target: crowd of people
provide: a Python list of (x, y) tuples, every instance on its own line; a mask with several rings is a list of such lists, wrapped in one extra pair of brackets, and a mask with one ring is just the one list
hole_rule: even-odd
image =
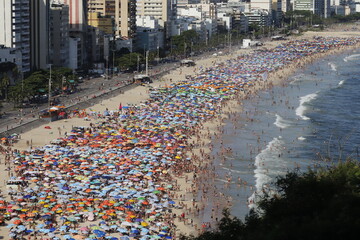
[[(49, 145), (29, 151), (19, 151), (12, 149), (10, 159), (14, 179), (25, 183), (9, 190), (8, 194), (11, 200), (0, 198), (0, 211), (10, 231), (10, 239), (142, 239), (177, 239), (175, 220), (186, 216), (177, 216), (172, 210), (185, 208), (176, 192), (178, 188), (177, 178), (187, 172), (200, 170), (194, 165), (194, 158), (189, 152), (194, 145), (189, 143), (190, 137), (197, 135), (203, 122), (212, 119), (220, 113), (226, 100), (234, 98), (241, 91), (247, 91), (254, 83), (268, 81), (268, 74), (284, 67), (307, 56), (333, 49), (359, 43), (360, 38), (318, 38), (307, 41), (293, 41), (282, 44), (271, 50), (258, 51), (248, 55), (242, 55), (207, 69), (201, 68), (201, 73), (188, 79), (174, 83), (169, 86), (150, 90), (148, 101), (137, 106), (121, 106), (113, 111), (106, 110), (102, 115), (96, 115), (97, 124), (91, 123), (89, 127), (75, 127), (63, 137), (55, 140)], [(195, 157), (201, 162), (204, 155)], [(194, 179), (200, 179), (205, 180), (203, 176)], [(84, 114), (80, 117), (91, 117)]]

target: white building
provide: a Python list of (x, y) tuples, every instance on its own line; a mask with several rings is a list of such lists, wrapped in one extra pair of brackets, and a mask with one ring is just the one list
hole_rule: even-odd
[(30, 61), (30, 7), (29, 0), (0, 0), (0, 44), (8, 48), (11, 48), (21, 52), (21, 60), (22, 66), (20, 70), (23, 72), (28, 72), (31, 70)]
[(173, 7), (172, 0), (137, 0), (136, 5), (136, 15), (139, 17), (143, 17), (147, 16), (152, 17), (158, 20), (160, 25), (160, 26), (165, 27), (165, 25), (169, 20), (170, 22), (173, 12)]
[(294, 0), (294, 5), (293, 9), (296, 10), (304, 10), (314, 12), (314, 0)]
[(197, 19), (203, 19), (205, 16), (205, 12), (203, 12), (201, 8), (196, 6), (195, 7), (191, 7), (177, 8), (177, 16), (192, 17), (196, 18)]
[(270, 12), (272, 8), (272, 0), (251, 0), (250, 3), (251, 5), (251, 9), (259, 9), (268, 10), (266, 11)]

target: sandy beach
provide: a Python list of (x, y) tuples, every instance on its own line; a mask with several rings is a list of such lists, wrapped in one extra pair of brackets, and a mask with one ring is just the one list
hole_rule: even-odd
[[(247, 87), (245, 91), (240, 91), (230, 99), (218, 106), (219, 114), (197, 127), (187, 141), (191, 146), (186, 147), (186, 157), (193, 159), (188, 164), (185, 171), (178, 173), (173, 172), (174, 176), (170, 183), (175, 185), (168, 195), (182, 207), (173, 209), (172, 213), (177, 215), (174, 222), (176, 226), (176, 237), (180, 234), (198, 234), (208, 226), (198, 217), (207, 205), (214, 206), (213, 219), (220, 217), (222, 209), (231, 205), (231, 201), (224, 196), (216, 192), (212, 187), (214, 171), (212, 161), (214, 157), (211, 153), (212, 147), (211, 139), (221, 135), (220, 126), (229, 115), (240, 109), (242, 98), (249, 98), (260, 89), (267, 89), (285, 82), (288, 76), (298, 69), (320, 58), (330, 54), (335, 54), (351, 47), (359, 47), (359, 43), (356, 45), (346, 46), (302, 58), (287, 65), (274, 72), (269, 73), (266, 81), (254, 82), (251, 87)], [(50, 144), (53, 140), (68, 136), (74, 126), (81, 126), (88, 128), (105, 120), (95, 117), (107, 111), (118, 111), (120, 106), (133, 106), (146, 105), (151, 89), (147, 86), (138, 86), (115, 97), (106, 100), (83, 111), (85, 117), (74, 116), (69, 119), (56, 121), (30, 130), (22, 134), (20, 140), (11, 147), (20, 151), (26, 151)], [(252, 53), (255, 49), (239, 49), (230, 55), (212, 56), (197, 61), (195, 67), (180, 67), (153, 83), (151, 87), (156, 89), (180, 82), (188, 75), (194, 76), (203, 73), (205, 69), (215, 66), (238, 56)], [(319, 36), (328, 37), (351, 37), (360, 36), (360, 32), (351, 32), (336, 28), (336, 31), (312, 32), (306, 32), (303, 36), (293, 37), (287, 41), (301, 39), (312, 39)], [(15, 166), (10, 164), (11, 171), (4, 170), (10, 166), (4, 164), (6, 156), (2, 155), (0, 166), (1, 175), (0, 180), (0, 186), (4, 197), (7, 201), (11, 199), (6, 195), (5, 181), (11, 176)], [(261, 49), (272, 49), (282, 42), (266, 42)], [(9, 240), (9, 228), (0, 227), (0, 235)], [(201, 188), (202, 193), (198, 194)]]

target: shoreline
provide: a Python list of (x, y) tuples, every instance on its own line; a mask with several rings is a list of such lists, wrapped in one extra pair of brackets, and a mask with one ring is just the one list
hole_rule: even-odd
[[(202, 147), (199, 149), (195, 149), (197, 150), (192, 153), (196, 154), (200, 154), (201, 151), (209, 150), (209, 139), (211, 139), (209, 135), (220, 134), (215, 132), (226, 117), (226, 115), (236, 110), (237, 107), (232, 106), (228, 102), (224, 107), (223, 105), (219, 114), (218, 118), (214, 118), (202, 125), (203, 126), (201, 132), (197, 133), (202, 137), (202, 143), (197, 143)], [(269, 74), (268, 83), (263, 86), (253, 86), (249, 92), (254, 93), (263, 88), (270, 88), (274, 84), (279, 84), (292, 74), (296, 67), (300, 66), (293, 63), (294, 67), (292, 68), (286, 67), (280, 71), (274, 72), (271, 74)], [(69, 121), (57, 122), (59, 124), (52, 124), (53, 133), (50, 134), (48, 130), (48, 135), (52, 135), (51, 137), (56, 138), (57, 133), (56, 133), (59, 128), (63, 132), (70, 129), (70, 126), (64, 127), (66, 125), (70, 125), (70, 119)], [(116, 107), (119, 103), (118, 102), (114, 103), (112, 99), (103, 101), (99, 106), (90, 107), (91, 109), (101, 111), (106, 106), (112, 105)], [(135, 97), (139, 104), (146, 99), (146, 91), (140, 91), (139, 93), (131, 97)], [(185, 190), (190, 187), (191, 187), (191, 183), (183, 184), (187, 181), (180, 181), (182, 178), (178, 180), (181, 186), (185, 186), (185, 189), (177, 193), (178, 195), (182, 193), (188, 195)], [(77, 119), (80, 121), (76, 121), (74, 117), (71, 121), (71, 125), (82, 124), (82, 125), (87, 124), (93, 123), (93, 121), (89, 121), (84, 123), (84, 119)], [(240, 103), (244, 96), (238, 97), (232, 101), (233, 105)], [(22, 146), (17, 145), (17, 148), (28, 147), (24, 144), (26, 132), (21, 140)], [(191, 72), (192, 68), (188, 68), (183, 70), (184, 74), (180, 75), (179, 73), (179, 80), (181, 80), (182, 75), (186, 75), (185, 72)], [(329, 50), (326, 55), (312, 59), (313, 62), (318, 59), (327, 55), (335, 54)], [(210, 153), (205, 151), (202, 155), (209, 158), (208, 165), (213, 157), (205, 155)], [(304, 59), (302, 67), (309, 63), (312, 61), (305, 61)], [(163, 83), (159, 83), (159, 85), (165, 84), (171, 84), (170, 80)], [(188, 183), (193, 177), (190, 173), (188, 177)], [(197, 141), (194, 135), (189, 141)], [(33, 134), (27, 134), (34, 138), (37, 136)], [(125, 92), (124, 94), (127, 98), (131, 98)], [(41, 143), (34, 143), (34, 148), (37, 144), (41, 145)], [(186, 202), (187, 205), (191, 204), (191, 201)], [(221, 56), (221, 60), (224, 61), (223, 58), (227, 58), (225, 57)], [(188, 233), (189, 228), (183, 232)], [(343, 50), (338, 49), (338, 53)], [(35, 128), (32, 132), (37, 132)], [(198, 163), (202, 163), (202, 161), (197, 161)], [(183, 226), (187, 228), (190, 226), (186, 225), (187, 226)], [(58, 135), (62, 135), (60, 131)], [(41, 134), (37, 137), (40, 138)], [(200, 165), (199, 167), (205, 167)], [(214, 59), (219, 59), (218, 57)], [(171, 74), (167, 76), (172, 76)], [(198, 227), (200, 224), (198, 222)], [(242, 50), (239, 51), (242, 53)], [(231, 58), (230, 55), (228, 58)], [(177, 72), (176, 70), (173, 72)], [(138, 91), (134, 91), (135, 93)], [(61, 125), (63, 126), (61, 129)]]

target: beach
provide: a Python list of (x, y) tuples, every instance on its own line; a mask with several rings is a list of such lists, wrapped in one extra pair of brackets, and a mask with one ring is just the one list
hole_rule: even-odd
[[(140, 134), (148, 134), (151, 127), (164, 128), (160, 133), (153, 133), (155, 144), (158, 138), (160, 145), (159, 150), (145, 149), (135, 149), (129, 144), (127, 151), (132, 151), (131, 156), (145, 156), (160, 153), (154, 157), (143, 162), (144, 165), (151, 164), (156, 166), (164, 176), (157, 175), (158, 180), (165, 181), (163, 185), (173, 185), (168, 190), (155, 190), (164, 187), (148, 181), (151, 176), (144, 178), (146, 174), (137, 172), (135, 183), (130, 189), (151, 183), (155, 191), (160, 191), (156, 198), (164, 205), (163, 200), (180, 207), (171, 208), (171, 213), (161, 211), (162, 222), (169, 221), (176, 225), (177, 232), (164, 230), (163, 237), (175, 238), (181, 234), (197, 234), (209, 226), (197, 218), (207, 205), (213, 206), (211, 217), (213, 224), (220, 215), (222, 208), (230, 206), (232, 202), (224, 195), (220, 194), (213, 188), (214, 170), (212, 163), (214, 157), (211, 152), (213, 147), (211, 139), (221, 138), (221, 126), (226, 118), (230, 117), (235, 111), (239, 111), (239, 106), (244, 98), (251, 98), (259, 89), (268, 89), (275, 85), (281, 84), (297, 69), (326, 55), (342, 51), (350, 46), (345, 46), (304, 57), (296, 61), (292, 59), (285, 65), (278, 68), (276, 72), (264, 76), (264, 72), (260, 72), (255, 79), (247, 82), (241, 87), (225, 87), (220, 73), (214, 77), (213, 82), (203, 84), (196, 89), (212, 87), (209, 93), (211, 97), (203, 95), (199, 90), (183, 94), (195, 100), (190, 103), (199, 103), (200, 108), (196, 108), (194, 112), (183, 112), (182, 106), (190, 108), (186, 101), (182, 100), (182, 92), (189, 88), (190, 83), (182, 82), (187, 74), (194, 77), (193, 81), (202, 81), (194, 76), (207, 73), (207, 69), (219, 63), (218, 69), (226, 66), (221, 63), (233, 58), (239, 54), (244, 55), (254, 51), (241, 49), (229, 56), (218, 56), (198, 61), (196, 67), (183, 67), (170, 73), (151, 85), (152, 89), (146, 86), (139, 86), (107, 100), (86, 110), (80, 110), (70, 119), (53, 122), (21, 134), (21, 139), (12, 147), (21, 151), (32, 149), (46, 145), (58, 138), (68, 138), (73, 127), (80, 126), (84, 128), (74, 132), (74, 147), (80, 143), (78, 135), (86, 140), (86, 134), (90, 134), (87, 129), (100, 131), (110, 136), (113, 132), (115, 137), (117, 134), (110, 129), (125, 129), (123, 134), (128, 134), (145, 144), (145, 139), (141, 139)], [(299, 37), (299, 39), (311, 39), (315, 36), (349, 37), (358, 36), (358, 32), (323, 32), (309, 33)], [(124, 128), (130, 115), (136, 117), (137, 113), (152, 112), (151, 118), (145, 114), (139, 114), (141, 121), (149, 120), (147, 125), (139, 127)], [(176, 83), (180, 90), (175, 94), (170, 95), (182, 101), (173, 103), (170, 99), (160, 98), (161, 93), (158, 89), (165, 88), (162, 93), (167, 94), (166, 88)], [(176, 115), (172, 115), (158, 126), (157, 118), (166, 118), (166, 113), (159, 117), (153, 113), (162, 113), (163, 108), (159, 103), (166, 103), (166, 112), (175, 111)], [(116, 159), (130, 166), (136, 159), (125, 160), (127, 152), (122, 150), (119, 159), (114, 155), (112, 160)], [(1, 164), (2, 171), (10, 174), (2, 174), (1, 185), (4, 193), (4, 181), (11, 175), (11, 171), (4, 171), (8, 167), (9, 161), (7, 165)], [(1, 227), (0, 235), (5, 237), (9, 235), (9, 228)], [(273, 42), (265, 44), (264, 48), (273, 48), (283, 42)], [(95, 154), (105, 153), (112, 154), (110, 147), (102, 150), (95, 150)], [(77, 228), (87, 228), (87, 221), (83, 221)], [(110, 170), (114, 168), (120, 170), (117, 164), (113, 160)], [(49, 148), (48, 153), (54, 151), (61, 157), (59, 150)], [(149, 95), (154, 99), (159, 98), (156, 103), (148, 101)], [(170, 130), (175, 125), (181, 125), (185, 128)], [(149, 224), (146, 220), (140, 222), (145, 229)], [(177, 164), (174, 168), (165, 169), (166, 164), (172, 165)], [(168, 138), (164, 142), (161, 134), (167, 134)], [(90, 201), (90, 206), (98, 206), (94, 201)], [(226, 89), (219, 94), (217, 87)], [(18, 155), (17, 161), (27, 159)], [(83, 179), (77, 181), (84, 182), (94, 179)], [(45, 172), (52, 168), (45, 165)], [(167, 229), (175, 227), (172, 225), (166, 225)], [(49, 186), (54, 185), (49, 177)], [(207, 102), (202, 102), (199, 98), (205, 98)], [(222, 149), (224, 155), (229, 149)], [(12, 164), (12, 170), (19, 166)], [(136, 123), (140, 122), (136, 119), (130, 119)], [(164, 160), (163, 165), (156, 162)], [(350, 47), (359, 47), (353, 43)], [(124, 120), (119, 121), (115, 120), (122, 117)], [(23, 201), (25, 205), (32, 201)], [(57, 235), (52, 232), (55, 236), (61, 236), (60, 231)], [(85, 161), (90, 156), (83, 156)], [(159, 233), (161, 229), (152, 230)], [(58, 212), (59, 217), (65, 215)], [(174, 162), (174, 156), (179, 162)], [(136, 203), (141, 202), (131, 198)], [(26, 167), (20, 171), (27, 171)], [(45, 238), (49, 232), (43, 234)], [(165, 154), (166, 158), (159, 157)], [(11, 201), (7, 196), (6, 201)], [(78, 230), (75, 235), (80, 235)], [(30, 198), (36, 196), (30, 194)], [(157, 205), (155, 200), (152, 204)], [(100, 125), (105, 127), (95, 127)]]

